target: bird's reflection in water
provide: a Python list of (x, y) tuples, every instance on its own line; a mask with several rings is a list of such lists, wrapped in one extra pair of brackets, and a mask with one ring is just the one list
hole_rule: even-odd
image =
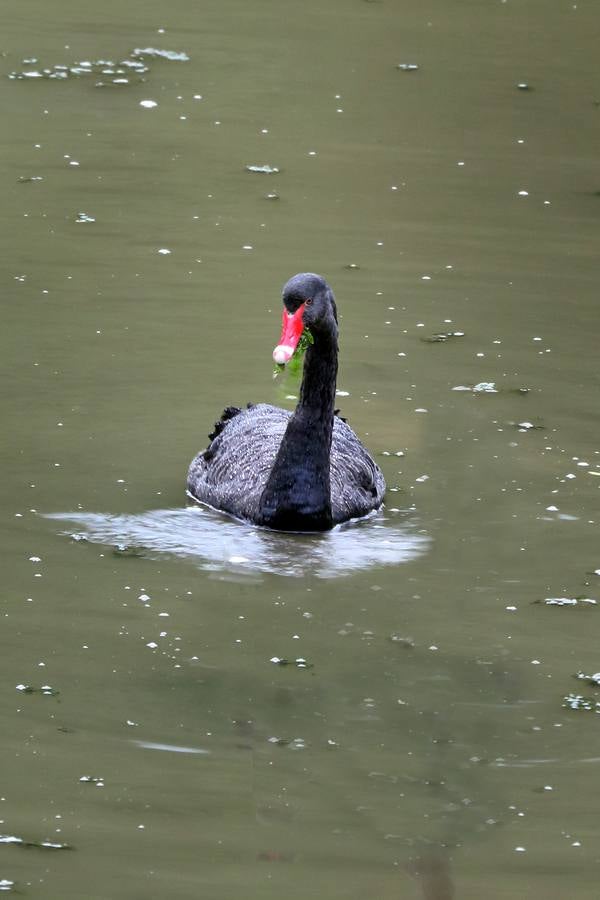
[(425, 848), (406, 866), (406, 870), (415, 880), (421, 888), (423, 900), (452, 900), (455, 896), (454, 887), (451, 875), (449, 859), (446, 850), (440, 847)]
[(45, 514), (47, 518), (64, 523), (63, 533), (75, 538), (112, 546), (119, 552), (152, 558), (164, 554), (188, 559), (204, 570), (236, 576), (258, 577), (263, 574), (294, 576), (315, 575), (322, 578), (335, 578), (379, 566), (395, 565), (413, 560), (427, 551), (430, 541), (412, 522), (397, 515), (392, 519), (380, 512), (365, 520), (345, 524), (325, 533), (311, 534), (292, 534), (270, 531), (236, 521), (208, 508), (190, 507), (177, 509), (153, 510), (137, 514), (118, 514), (79, 512)]

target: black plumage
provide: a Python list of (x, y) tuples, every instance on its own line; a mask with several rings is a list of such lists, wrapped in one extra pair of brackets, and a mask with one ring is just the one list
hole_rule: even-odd
[(250, 405), (244, 410), (229, 406), (216, 424), (208, 448), (193, 459), (188, 472), (187, 492), (197, 500), (251, 522), (284, 531), (323, 531), (350, 519), (364, 516), (381, 505), (386, 485), (381, 471), (355, 434), (334, 408), (337, 371), (338, 343), (337, 313), (333, 294), (327, 283), (318, 275), (303, 273), (290, 278), (283, 291), (283, 303), (290, 319), (296, 312), (311, 333), (312, 341), (306, 351), (299, 401), (294, 413), (266, 404)]

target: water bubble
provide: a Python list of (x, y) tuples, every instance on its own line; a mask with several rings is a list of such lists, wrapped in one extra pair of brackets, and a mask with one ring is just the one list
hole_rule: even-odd
[(280, 172), (280, 168), (266, 164), (265, 164), (263, 165), (246, 165), (245, 170), (252, 173), (265, 174), (276, 174)]
[(157, 57), (173, 61), (189, 61), (190, 57), (185, 52), (160, 49), (149, 47), (144, 49), (138, 48), (134, 49), (130, 55), (132, 57)]

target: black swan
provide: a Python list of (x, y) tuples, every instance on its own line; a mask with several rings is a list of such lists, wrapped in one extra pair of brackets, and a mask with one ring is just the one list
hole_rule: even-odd
[(208, 448), (193, 459), (188, 472), (187, 491), (192, 498), (247, 521), (276, 530), (306, 532), (326, 531), (341, 522), (364, 516), (381, 505), (385, 490), (383, 474), (354, 432), (334, 411), (338, 359), (338, 331), (336, 306), (332, 290), (321, 276), (302, 272), (291, 278), (283, 288), (283, 327), (280, 341), (272, 354), (277, 365), (290, 361), (304, 333), (307, 343), (299, 401), (293, 413), (267, 404), (249, 404), (246, 409), (227, 408), (215, 426)]

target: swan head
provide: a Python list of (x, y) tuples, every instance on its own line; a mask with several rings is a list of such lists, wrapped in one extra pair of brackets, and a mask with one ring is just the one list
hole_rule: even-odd
[(287, 363), (294, 353), (304, 329), (308, 328), (311, 332), (328, 331), (337, 331), (337, 313), (333, 292), (325, 280), (315, 273), (299, 273), (291, 278), (284, 286), (282, 294), (284, 307), (281, 338), (273, 353), (273, 360), (280, 365)]

